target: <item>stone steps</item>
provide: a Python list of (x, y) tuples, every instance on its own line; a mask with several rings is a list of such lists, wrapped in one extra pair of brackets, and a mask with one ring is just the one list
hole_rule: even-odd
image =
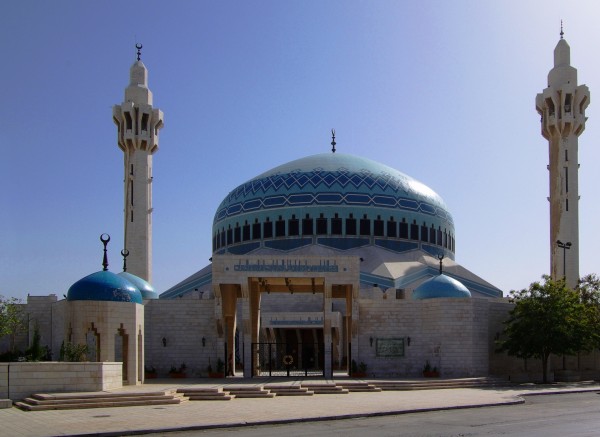
[(237, 398), (272, 398), (276, 396), (275, 393), (271, 393), (269, 390), (265, 390), (261, 384), (260, 386), (230, 386), (224, 387), (224, 390), (229, 392), (229, 393)]
[(340, 386), (335, 383), (307, 383), (305, 384), (301, 384), (301, 388), (302, 387), (314, 392), (314, 394), (348, 394), (349, 390)]
[(451, 379), (441, 379), (434, 378), (430, 379), (409, 381), (372, 381), (370, 382), (385, 391), (397, 391), (420, 390), (447, 389), (482, 387), (490, 387), (506, 385), (505, 381), (496, 380), (492, 378), (473, 378)]
[(29, 411), (57, 410), (72, 409), (100, 408), (134, 406), (160, 405), (179, 404), (188, 399), (183, 396), (169, 391), (164, 392), (117, 393), (91, 393), (69, 394), (35, 394), (21, 401), (13, 404), (22, 410)]
[(310, 396), (314, 395), (314, 391), (312, 391), (305, 387), (301, 387), (300, 385), (272, 385), (270, 384), (263, 387), (278, 396)]
[(381, 388), (376, 386), (371, 383), (367, 382), (340, 382), (335, 385), (343, 388), (348, 390), (350, 392), (381, 392), (382, 390)]
[(231, 400), (235, 398), (235, 396), (226, 391), (223, 391), (222, 388), (196, 388), (193, 387), (189, 388), (182, 388), (177, 390), (177, 392), (182, 394), (191, 401), (209, 400), (213, 400), (224, 401)]

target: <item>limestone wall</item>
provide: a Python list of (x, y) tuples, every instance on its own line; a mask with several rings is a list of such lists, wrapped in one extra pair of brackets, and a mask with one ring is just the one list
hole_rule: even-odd
[[(87, 344), (90, 350), (88, 355), (95, 353), (95, 359), (99, 361), (125, 361), (125, 353), (127, 358), (127, 372), (124, 376), (129, 386), (143, 382), (144, 349), (143, 345), (144, 329), (144, 306), (131, 302), (93, 301), (73, 301), (67, 303), (65, 330), (65, 338), (69, 339), (74, 344)], [(96, 350), (92, 351), (90, 340), (91, 333), (96, 333)]]
[[(418, 301), (380, 297), (380, 299), (359, 299), (359, 340), (358, 345), (353, 344), (352, 358), (358, 363), (362, 361), (367, 364), (368, 376), (381, 377), (413, 377), (420, 376), (427, 360), (439, 370), (442, 377), (462, 377), (487, 375), (489, 365), (488, 354), (488, 346), (487, 301), (482, 299), (454, 299), (450, 298)], [(395, 338), (405, 338), (404, 357), (378, 357), (376, 348), (378, 339), (385, 340)]]
[(12, 363), (0, 363), (0, 398), (7, 398), (15, 400), (21, 399), (35, 393), (68, 392), (103, 391), (122, 387), (122, 363), (108, 362), (90, 362), (78, 363), (56, 362), (14, 362)]
[[(217, 349), (217, 338), (214, 310), (215, 302), (213, 298), (205, 299), (184, 297), (170, 300), (150, 300), (145, 307), (146, 332), (145, 353), (146, 367), (155, 367), (160, 377), (167, 376), (171, 366), (178, 368), (185, 362), (187, 377), (207, 376), (206, 370), (210, 359), (213, 369), (216, 370), (216, 361), (219, 356)], [(202, 338), (205, 338), (205, 345), (202, 344)]]

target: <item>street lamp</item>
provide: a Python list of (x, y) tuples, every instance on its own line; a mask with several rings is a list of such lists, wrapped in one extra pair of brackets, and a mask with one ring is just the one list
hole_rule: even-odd
[(556, 241), (558, 247), (563, 249), (563, 277), (566, 281), (566, 250), (570, 249), (570, 248), (572, 244), (573, 243), (569, 242), (564, 243), (559, 240)]

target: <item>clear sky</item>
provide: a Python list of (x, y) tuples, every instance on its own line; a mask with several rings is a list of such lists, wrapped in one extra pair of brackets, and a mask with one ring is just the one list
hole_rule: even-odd
[(72, 283), (102, 267), (101, 233), (110, 233), (109, 258), (113, 272), (121, 268), (123, 189), (122, 153), (117, 146), (111, 106), (121, 103), (135, 53), (134, 42), (141, 42), (155, 104), (166, 116), (153, 168), (154, 286), (160, 293), (208, 264), (211, 253), (211, 227), (215, 209), (231, 189), (262, 172), (293, 159), (330, 150), (330, 128), (336, 128), (337, 151), (362, 156), (385, 163), (427, 184), (442, 196), (453, 214), (456, 228), (456, 260), (505, 292), (526, 286), (549, 271), (548, 151), (541, 135), (534, 97), (544, 89), (563, 18), (566, 38), (571, 47), (571, 62), (591, 92), (587, 127), (580, 139), (580, 274), (598, 272), (600, 157), (600, 114), (594, 101), (600, 90), (600, 1), (511, 1), (321, 1), (49, 1), (11, 0), (3, 2), (0, 18), (0, 272), (0, 295), (13, 296), (65, 294)]

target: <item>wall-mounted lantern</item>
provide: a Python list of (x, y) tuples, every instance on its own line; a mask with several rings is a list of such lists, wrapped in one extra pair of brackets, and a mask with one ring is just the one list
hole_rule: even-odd
[(205, 347), (206, 343), (206, 338), (204, 337), (202, 337), (202, 346)]
[(373, 345), (373, 337), (370, 337), (369, 342), (370, 340), (370, 347), (374, 346)]
[(162, 341), (163, 347), (166, 347), (167, 343), (167, 339), (164, 337), (163, 336)]
[(409, 337), (411, 336), (407, 337), (407, 345), (410, 346), (411, 342), (411, 337)]

